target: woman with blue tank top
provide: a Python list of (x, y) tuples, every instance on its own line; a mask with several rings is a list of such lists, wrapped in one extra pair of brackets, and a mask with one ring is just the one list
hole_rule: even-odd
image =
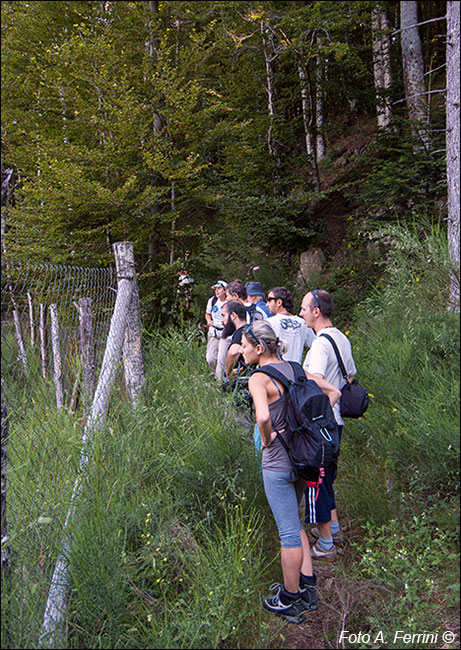
[[(253, 399), (257, 423), (262, 439), (262, 470), (265, 492), (278, 529), (281, 545), (281, 557), (283, 584), (274, 583), (269, 589), (274, 593), (263, 598), (263, 605), (265, 609), (280, 616), (292, 623), (302, 623), (304, 612), (318, 609), (316, 578), (313, 572), (308, 538), (300, 519), (298, 507), (304, 491), (305, 481), (296, 477), (287, 453), (277, 436), (276, 429), (282, 434), (286, 430), (284, 388), (280, 383), (263, 373), (255, 373), (249, 379), (249, 389)], [(269, 322), (261, 319), (245, 327), (242, 338), (242, 352), (246, 363), (262, 365), (272, 364), (289, 379), (295, 379), (291, 364), (281, 359), (285, 346), (277, 337)], [(341, 394), (333, 385), (323, 379), (306, 373), (309, 379), (313, 379), (328, 396), (332, 405), (338, 400)]]

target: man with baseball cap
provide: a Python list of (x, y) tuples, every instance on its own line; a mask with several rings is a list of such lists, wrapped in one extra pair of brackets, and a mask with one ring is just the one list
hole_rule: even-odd
[[(226, 293), (227, 283), (222, 280), (218, 280), (212, 287), (215, 291), (215, 295), (208, 300), (205, 314), (208, 330), (208, 338), (206, 354), (206, 360), (211, 369), (214, 371), (218, 379), (221, 379), (224, 371), (224, 362), (227, 350), (228, 344), (224, 346), (221, 355), (225, 355), (221, 363), (222, 368), (218, 368), (219, 345), (223, 338), (222, 311), (222, 307), (226, 300)], [(218, 369), (220, 375), (218, 378)]]

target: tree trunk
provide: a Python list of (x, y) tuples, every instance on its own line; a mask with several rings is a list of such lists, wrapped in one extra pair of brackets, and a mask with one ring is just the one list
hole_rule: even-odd
[(317, 192), (320, 192), (320, 182), (316, 158), (316, 154), (312, 129), (313, 118), (312, 101), (312, 95), (309, 88), (307, 70), (300, 56), (298, 62), (298, 69), (300, 84), (302, 103), (303, 121), (305, 134), (306, 148), (306, 152), (311, 160), (314, 183)]
[(456, 270), (451, 274), (450, 285), (450, 309), (456, 311), (460, 309), (459, 267), (460, 205), (460, 87), (459, 83), (460, 75), (460, 3), (456, 1), (447, 1), (447, 51), (446, 55), (447, 67), (446, 130), (446, 151), (448, 195), (448, 239), (450, 258)]
[(400, 1), (401, 29), (401, 41), (405, 94), (409, 116), (413, 123), (412, 128), (415, 141), (415, 150), (421, 149), (421, 145), (427, 148), (430, 144), (428, 106), (424, 73), (424, 66), (421, 42), (417, 25), (418, 19), (417, 1)]
[(6, 231), (6, 226), (8, 218), (9, 205), (11, 197), (11, 193), (10, 182), (13, 177), (14, 170), (11, 168), (3, 169), (3, 163), (2, 161), (1, 170), (2, 175), (1, 196), (1, 252), (6, 253), (5, 241)]
[(389, 21), (383, 4), (379, 2), (374, 5), (372, 12), (373, 64), (375, 85), (377, 118), (379, 128), (386, 128), (389, 124), (391, 117), (391, 107), (388, 93), (392, 82), (390, 54)]
[(272, 64), (272, 57), (268, 49), (266, 39), (266, 32), (267, 28), (264, 22), (261, 20), (261, 31), (263, 43), (263, 51), (265, 63), (266, 75), (267, 105), (268, 109), (269, 125), (267, 133), (267, 142), (269, 154), (271, 158), (274, 158), (273, 127), (275, 113), (274, 104), (274, 93), (273, 80), (274, 76)]
[(175, 244), (174, 235), (176, 227), (176, 223), (175, 212), (176, 208), (175, 199), (175, 188), (172, 182), (171, 189), (171, 208), (173, 217), (170, 228), (171, 241), (170, 248), (170, 264), (173, 264), (174, 260), (175, 252)]
[[(316, 109), (315, 113), (316, 125), (316, 160), (317, 164), (324, 158), (326, 149), (325, 146), (325, 141), (323, 132), (324, 120), (323, 84), (325, 64), (321, 56), (317, 56), (316, 61)], [(318, 38), (318, 44), (320, 47), (320, 42)]]
[[(155, 18), (159, 10), (157, 0), (150, 0), (147, 4), (149, 16), (148, 25), (148, 45), (150, 68), (151, 71), (155, 70), (158, 60), (158, 39), (156, 31)], [(154, 260), (157, 254), (157, 236), (154, 230), (149, 235), (148, 251), (149, 267), (152, 272), (154, 268)], [(153, 121), (153, 129), (154, 137), (158, 135), (164, 127), (164, 119), (160, 112), (154, 105), (152, 105)], [(160, 213), (160, 207), (156, 204), (152, 206), (152, 217)], [(155, 176), (152, 174), (152, 186), (155, 186)]]

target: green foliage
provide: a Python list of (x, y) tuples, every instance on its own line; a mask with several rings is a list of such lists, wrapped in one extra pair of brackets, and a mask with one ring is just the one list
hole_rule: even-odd
[[(412, 231), (398, 228), (385, 231), (390, 238), (390, 247), (381, 284), (356, 312), (357, 328), (352, 334), (353, 347), (360, 378), (371, 394), (369, 410), (361, 420), (349, 423), (345, 446), (353, 462), (358, 462), (363, 453), (368, 462), (375, 462), (377, 470), (385, 477), (377, 494), (382, 496), (382, 486), (386, 484), (389, 497), (398, 492), (403, 500), (408, 492), (454, 494), (459, 488), (459, 315), (447, 310), (449, 257), (446, 243), (440, 229), (427, 230), (424, 222)], [(375, 522), (383, 523), (388, 513), (386, 508), (368, 511), (362, 510), (360, 518), (372, 517)], [(393, 507), (398, 509), (401, 500), (395, 499)]]
[[(459, 561), (457, 550), (457, 533), (452, 529), (444, 529), (440, 521), (440, 509), (437, 505), (428, 511), (403, 519), (391, 519), (380, 527), (368, 524), (359, 562), (353, 571), (358, 578), (370, 580), (386, 587), (385, 603), (377, 604), (374, 612), (369, 612), (360, 620), (360, 629), (381, 630), (404, 630), (408, 634), (420, 634), (424, 631), (440, 631), (440, 622), (447, 614), (447, 606), (459, 590), (459, 583), (449, 583), (455, 576), (455, 572), (446, 566), (455, 567)], [(394, 634), (389, 634), (388, 647), (401, 648), (402, 640), (393, 640)], [(429, 636), (427, 641), (418, 643), (422, 647), (434, 647)]]
[[(378, 135), (375, 141), (362, 157), (360, 164), (363, 174), (359, 192), (361, 201), (370, 215), (378, 215), (381, 222), (400, 220), (407, 214), (411, 220), (412, 214), (434, 214), (437, 219), (441, 204), (446, 194), (445, 168), (446, 162), (443, 153), (444, 139), (439, 137), (435, 139), (431, 150), (421, 149), (415, 150), (414, 142), (411, 131), (411, 126), (407, 120), (395, 118), (393, 124), (393, 128)], [(357, 187), (353, 192), (346, 195), (357, 197)]]

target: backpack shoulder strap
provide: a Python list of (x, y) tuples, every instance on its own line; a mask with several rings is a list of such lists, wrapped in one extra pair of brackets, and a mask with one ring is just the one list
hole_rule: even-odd
[(277, 380), (283, 385), (285, 389), (289, 388), (291, 382), (285, 375), (272, 366), (266, 365), (260, 367), (252, 372), (261, 372), (267, 375), (272, 378)]
[(293, 370), (294, 374), (295, 382), (296, 382), (300, 379), (307, 380), (307, 378), (304, 370), (301, 365), (297, 362), (293, 361), (289, 361), (289, 363)]
[(341, 356), (339, 352), (338, 348), (333, 338), (329, 335), (325, 333), (323, 333), (318, 336), (323, 336), (329, 340), (332, 346), (338, 361), (339, 366), (344, 379), (348, 380), (348, 375)]
[(211, 307), (213, 308), (216, 303), (218, 299), (217, 296), (213, 296), (212, 298)]

